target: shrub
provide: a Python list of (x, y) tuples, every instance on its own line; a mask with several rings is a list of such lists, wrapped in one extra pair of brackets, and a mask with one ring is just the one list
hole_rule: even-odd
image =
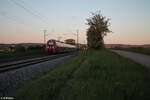
[(25, 52), (26, 50), (26, 48), (25, 47), (21, 45), (18, 45), (15, 47), (17, 52)]

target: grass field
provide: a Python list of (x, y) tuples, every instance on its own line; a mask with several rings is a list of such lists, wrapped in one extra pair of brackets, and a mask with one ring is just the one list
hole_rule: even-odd
[(57, 100), (150, 100), (150, 94), (149, 96), (150, 90), (150, 69), (147, 68), (129, 59), (123, 57), (112, 52), (108, 50), (98, 50), (100, 51), (93, 50), (89, 50), (86, 59), (81, 65), (77, 73), (75, 73), (74, 77), (71, 82), (61, 93), (58, 98), (58, 91), (65, 80), (67, 80), (68, 75), (74, 70), (75, 70), (77, 66), (81, 60), (83, 56), (79, 56), (72, 59), (51, 72), (50, 71), (47, 75), (40, 78), (32, 82), (16, 92), (15, 96), (19, 100), (55, 100), (57, 96)]
[(150, 55), (150, 48), (136, 47), (132, 47), (130, 48), (114, 48), (112, 49), (121, 50), (129, 51), (133, 52), (140, 53), (148, 55)]
[(29, 56), (35, 56), (42, 55), (46, 55), (45, 51), (43, 50), (30, 50), (32, 51), (20, 52), (6, 52), (0, 53), (0, 62), (3, 61), (4, 61), (11, 59), (15, 59), (13, 60), (23, 58)]
[(63, 64), (57, 67), (57, 68), (50, 72), (46, 75), (36, 80), (35, 80), (23, 88), (18, 90), (15, 94), (14, 93), (16, 99), (19, 100), (51, 100), (56, 98), (57, 94), (58, 93), (60, 88), (68, 78), (71, 74), (77, 67), (79, 63), (81, 63), (82, 60), (84, 56), (84, 53), (80, 54), (82, 55), (77, 56), (72, 59), (71, 59)]
[(58, 98), (60, 99), (67, 100), (150, 100), (150, 94), (149, 96), (150, 90), (150, 70), (142, 66), (141, 65), (130, 60), (122, 57), (116, 54), (106, 50), (101, 50), (103, 51), (90, 51), (88, 52), (88, 56), (86, 60), (82, 65), (79, 71), (75, 76), (76, 76), (72, 82), (72, 84), (65, 89), (63, 93), (63, 97)]

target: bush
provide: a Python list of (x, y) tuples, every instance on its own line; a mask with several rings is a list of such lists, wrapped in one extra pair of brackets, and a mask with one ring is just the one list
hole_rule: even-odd
[(29, 45), (28, 50), (41, 50), (45, 48), (42, 46), (36, 45), (38, 46), (30, 46)]
[(25, 52), (26, 51), (25, 47), (21, 45), (18, 45), (15, 47), (17, 52)]

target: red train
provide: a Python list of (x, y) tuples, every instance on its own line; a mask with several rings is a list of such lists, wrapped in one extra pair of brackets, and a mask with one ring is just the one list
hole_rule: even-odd
[(46, 44), (45, 51), (48, 53), (57, 53), (68, 52), (76, 50), (76, 46), (74, 45), (67, 44), (63, 42), (55, 40), (48, 40)]

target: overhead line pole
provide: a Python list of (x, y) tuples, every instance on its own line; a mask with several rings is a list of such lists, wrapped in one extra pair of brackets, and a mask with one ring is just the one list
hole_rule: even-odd
[(47, 30), (43, 30), (44, 34), (44, 45), (46, 42), (46, 34)]
[(71, 33), (76, 36), (76, 44), (78, 50), (79, 45), (78, 47), (79, 41), (79, 30), (77, 28), (76, 32), (78, 33)]
[(76, 33), (77, 37), (77, 49), (79, 47), (78, 45), (79, 39), (78, 41), (79, 35), (78, 37), (79, 31), (78, 29), (77, 31), (77, 35)]

